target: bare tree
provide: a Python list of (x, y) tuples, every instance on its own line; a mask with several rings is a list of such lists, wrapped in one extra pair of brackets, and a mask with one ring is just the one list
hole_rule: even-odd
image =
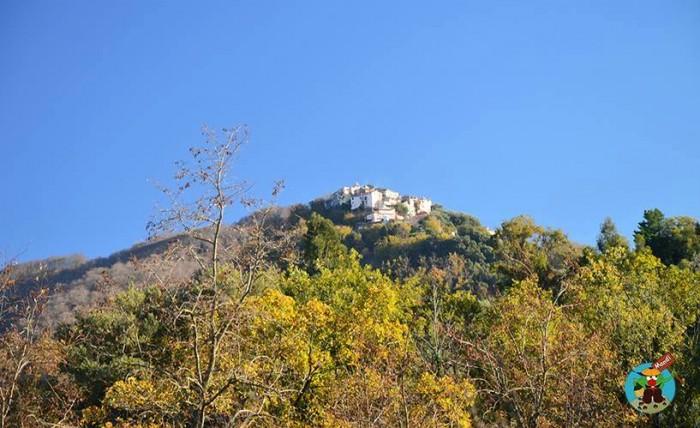
[[(11, 319), (13, 324), (0, 337), (0, 355), (3, 359), (0, 363), (0, 427), (8, 427), (12, 413), (16, 410), (17, 400), (23, 375), (33, 362), (33, 346), (38, 336), (37, 320), (46, 300), (47, 291), (44, 287), (31, 292), (27, 297), (18, 296), (13, 289), (16, 281), (16, 276), (14, 270), (16, 263), (12, 260), (0, 266), (0, 317), (6, 322)], [(39, 266), (35, 279), (37, 283), (41, 283), (44, 266)]]
[[(241, 318), (238, 310), (268, 267), (269, 255), (282, 249), (287, 241), (275, 235), (268, 223), (274, 205), (249, 196), (251, 186), (244, 181), (233, 180), (231, 167), (242, 146), (249, 140), (246, 126), (238, 126), (218, 133), (206, 128), (202, 131), (206, 141), (202, 147), (190, 149), (193, 163), (177, 162), (178, 170), (175, 178), (177, 185), (174, 189), (160, 188), (169, 200), (169, 206), (160, 210), (159, 219), (148, 224), (150, 236), (166, 233), (181, 232), (192, 238), (197, 245), (189, 246), (189, 252), (201, 268), (192, 297), (183, 303), (176, 317), (179, 321), (186, 320), (191, 339), (194, 368), (183, 368), (184, 383), (192, 389), (196, 398), (192, 404), (196, 411), (196, 425), (203, 428), (208, 418), (208, 410), (222, 395), (239, 382), (243, 382), (235, 372), (223, 373), (220, 355), (223, 344)], [(231, 226), (225, 224), (225, 214), (234, 206), (256, 211), (247, 220)], [(272, 201), (283, 188), (283, 182), (276, 182), (272, 191)], [(226, 271), (222, 273), (222, 266), (229, 266)], [(256, 410), (243, 412), (255, 415)]]

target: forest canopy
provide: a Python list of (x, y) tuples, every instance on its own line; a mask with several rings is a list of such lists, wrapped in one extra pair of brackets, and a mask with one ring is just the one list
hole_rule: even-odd
[[(315, 204), (279, 209), (274, 203), (284, 184), (276, 182), (267, 198), (252, 198), (245, 183), (231, 182), (234, 157), (248, 138), (245, 127), (207, 132), (204, 146), (192, 149), (190, 162), (179, 165), (174, 188), (164, 190), (172, 202), (148, 227), (156, 239), (175, 235), (144, 257), (119, 262), (128, 273), (116, 278), (108, 268), (98, 275), (85, 267), (96, 279), (83, 287), (91, 304), (71, 309), (71, 315), (47, 323), (60, 309), (61, 289), (43, 286), (17, 293), (17, 283), (42, 269), (8, 263), (0, 270), (4, 326), (0, 351), (0, 426), (101, 426), (110, 427), (196, 426), (399, 426), (512, 426), (535, 427), (699, 426), (700, 414), (700, 223), (692, 217), (666, 217), (658, 208), (644, 211), (631, 246), (609, 218), (603, 220), (596, 248), (572, 243), (563, 231), (548, 228), (523, 215), (506, 221), (491, 232), (474, 217), (438, 207), (418, 221), (363, 224)], [(623, 386), (626, 373), (636, 365), (667, 353), (673, 353), (678, 392), (670, 407), (654, 418), (636, 412), (626, 401)], [(246, 207), (252, 213), (239, 223), (228, 223), (225, 215), (233, 205)], [(53, 261), (63, 269), (80, 268), (86, 261), (72, 258), (69, 262)]]

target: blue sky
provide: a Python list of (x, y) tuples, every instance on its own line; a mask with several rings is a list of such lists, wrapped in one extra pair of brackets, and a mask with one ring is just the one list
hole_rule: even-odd
[(168, 180), (175, 160), (187, 157), (187, 147), (199, 144), (201, 124), (222, 127), (245, 122), (251, 129), (251, 142), (244, 152), (236, 174), (250, 179), (263, 194), (278, 177), (288, 182), (281, 203), (304, 202), (346, 184), (367, 182), (430, 197), (448, 208), (473, 214), (490, 227), (518, 214), (532, 215), (540, 224), (563, 229), (573, 241), (593, 243), (603, 217), (612, 216), (623, 233), (631, 235), (645, 208), (658, 207), (669, 215), (700, 215), (700, 4), (696, 1), (508, 1), (383, 2), (277, 1), (165, 2), (15, 1), (0, 4), (0, 171), (0, 253), (20, 256), (23, 260), (79, 252), (91, 257), (107, 255), (141, 240), (158, 195), (148, 180)]

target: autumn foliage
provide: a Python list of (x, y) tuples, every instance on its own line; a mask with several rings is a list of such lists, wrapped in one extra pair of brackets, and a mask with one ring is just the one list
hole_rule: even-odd
[[(492, 233), (474, 219), (439, 209), (417, 224), (396, 223), (363, 227), (336, 224), (317, 213), (298, 211), (282, 222), (271, 204), (283, 186), (277, 183), (268, 202), (249, 197), (246, 183), (228, 181), (231, 162), (248, 135), (241, 127), (218, 133), (206, 130), (206, 146), (192, 151), (193, 165), (180, 164), (175, 190), (165, 190), (171, 203), (150, 226), (153, 233), (178, 232), (192, 239), (171, 259), (164, 255), (161, 264), (173, 270), (179, 262), (197, 265), (194, 274), (181, 278), (158, 274), (74, 315), (58, 327), (37, 322), (49, 296), (45, 289), (27, 296), (13, 293), (13, 263), (0, 270), (3, 318), (12, 320), (0, 337), (0, 426), (173, 427), (259, 426), (264, 427), (451, 427), (700, 426), (700, 275), (697, 252), (700, 227), (688, 218), (666, 220), (658, 210), (646, 212), (632, 250), (607, 219), (596, 249), (572, 244), (563, 232), (541, 227), (525, 216), (506, 221)], [(673, 352), (679, 392), (671, 407), (654, 419), (636, 413), (625, 401), (622, 386), (628, 369), (666, 353)], [(235, 225), (223, 222), (231, 206), (247, 207), (254, 213)]]

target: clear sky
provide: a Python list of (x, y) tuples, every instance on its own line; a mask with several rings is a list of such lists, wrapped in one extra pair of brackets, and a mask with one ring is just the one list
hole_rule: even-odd
[(201, 124), (222, 127), (245, 122), (251, 129), (251, 142), (243, 153), (238, 174), (253, 181), (262, 194), (277, 177), (288, 182), (281, 203), (304, 202), (353, 182), (377, 184), (410, 194), (426, 195), (447, 208), (471, 213), (491, 228), (518, 214), (530, 214), (541, 224), (562, 229), (576, 242), (593, 243), (603, 217), (611, 215), (622, 232), (630, 236), (645, 209), (657, 206), (667, 214), (700, 216), (700, 3), (696, 1), (366, 1), (5, 1), (0, 3), (0, 252), (29, 259), (80, 252), (90, 257), (103, 256), (141, 241), (158, 195), (148, 179), (166, 180), (189, 146), (199, 144)]

